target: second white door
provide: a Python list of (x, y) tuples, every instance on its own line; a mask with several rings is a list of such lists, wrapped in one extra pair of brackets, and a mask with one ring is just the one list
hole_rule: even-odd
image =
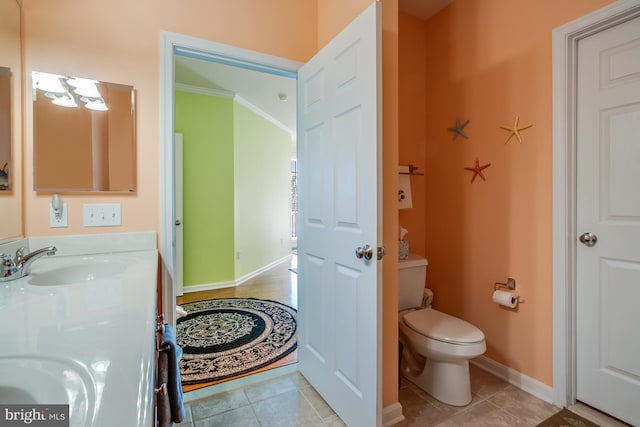
[(578, 45), (577, 200), (577, 311), (577, 399), (634, 425), (640, 425), (640, 286), (640, 17), (580, 40)]

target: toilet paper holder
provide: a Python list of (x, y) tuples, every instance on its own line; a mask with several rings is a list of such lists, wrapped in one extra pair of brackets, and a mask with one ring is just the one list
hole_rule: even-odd
[(516, 280), (513, 278), (508, 278), (506, 283), (504, 283), (498, 282), (494, 283), (494, 291), (498, 290), (500, 288), (507, 288), (513, 290), (516, 288)]

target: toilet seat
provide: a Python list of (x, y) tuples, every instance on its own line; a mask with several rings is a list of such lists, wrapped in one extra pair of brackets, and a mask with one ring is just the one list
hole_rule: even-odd
[(485, 337), (481, 330), (470, 323), (463, 320), (431, 308), (412, 311), (404, 315), (403, 319), (407, 326), (408, 326), (416, 332), (428, 338), (447, 343), (465, 345), (478, 343), (484, 341)]

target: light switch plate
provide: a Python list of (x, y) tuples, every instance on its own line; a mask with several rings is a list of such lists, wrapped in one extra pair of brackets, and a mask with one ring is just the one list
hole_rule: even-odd
[(117, 203), (115, 204), (83, 204), (83, 224), (85, 227), (104, 226), (121, 226), (121, 205)]

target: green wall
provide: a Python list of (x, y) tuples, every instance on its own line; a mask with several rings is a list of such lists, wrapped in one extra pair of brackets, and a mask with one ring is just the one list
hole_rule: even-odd
[(239, 256), (236, 260), (236, 278), (242, 277), (286, 256), (291, 253), (290, 222), (290, 177), (291, 137), (289, 133), (273, 124), (242, 105), (234, 103), (234, 131), (236, 202), (236, 252)]
[(184, 243), (183, 254), (184, 286), (229, 281), (234, 280), (234, 196), (233, 185), (234, 179), (233, 156), (233, 103), (231, 99), (217, 98), (205, 95), (176, 91), (175, 98), (175, 120), (176, 132), (183, 134), (183, 234)]
[(231, 99), (180, 91), (176, 91), (176, 132), (183, 134), (183, 177), (184, 287), (234, 281), (254, 272), (290, 254), (291, 246), (289, 225), (291, 136), (287, 132)]

